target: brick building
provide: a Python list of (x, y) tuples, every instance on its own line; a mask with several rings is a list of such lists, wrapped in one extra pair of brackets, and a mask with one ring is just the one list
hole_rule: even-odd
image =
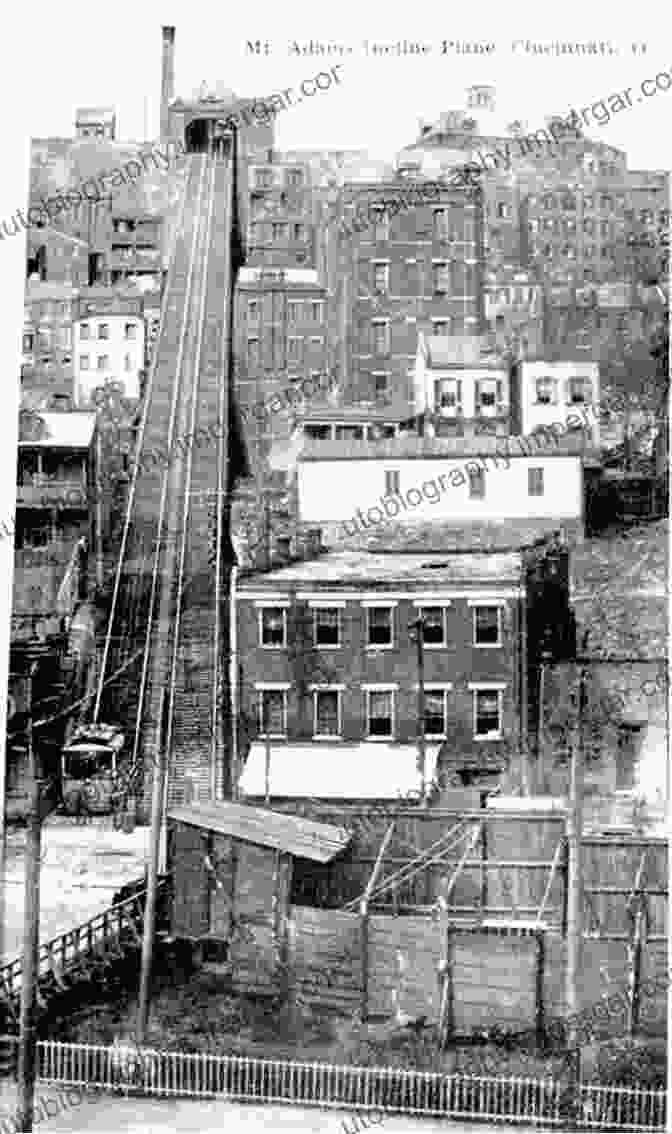
[(416, 744), (418, 693), (417, 649), (412, 625), (420, 616), (424, 629), (425, 734), (432, 760), (440, 747), (445, 751), (444, 769), (459, 775), (461, 767), (504, 770), (520, 762), (536, 703), (535, 678), (542, 642), (553, 656), (566, 657), (573, 647), (568, 585), (568, 552), (552, 542), (535, 548), (499, 554), (428, 555), (337, 553), (241, 578), (233, 599), (236, 625), (236, 670), (241, 676), (233, 698), (251, 743), (242, 787), (254, 795), (270, 747), (271, 780), (286, 782), (293, 770), (294, 790), (273, 794), (314, 794), (322, 762), (338, 766), (367, 759), (371, 744), (384, 744), (391, 764)]
[[(479, 334), (483, 320), (483, 222), (481, 201), (463, 189), (439, 183), (432, 193), (423, 191), (424, 182), (398, 179), (372, 183), (348, 183), (343, 188), (341, 214), (332, 218), (327, 246), (327, 273), (333, 285), (330, 295), (336, 326), (337, 361), (346, 400), (384, 403), (391, 398), (412, 403), (413, 371), (419, 333), (443, 335)], [(389, 203), (407, 193), (413, 204), (391, 207)]]
[[(324, 374), (327, 368), (326, 339), (326, 292), (313, 269), (244, 267), (238, 273), (235, 298), (235, 347), (234, 375), (237, 398), (241, 407), (268, 402), (276, 392), (280, 393), (305, 378)], [(270, 413), (258, 417), (259, 438), (288, 435), (289, 425), (284, 415)]]
[(264, 162), (252, 161), (247, 166), (249, 192), (249, 218), (247, 240), (247, 264), (251, 266), (296, 267), (315, 268), (317, 243), (316, 212), (317, 202), (314, 198), (310, 166), (302, 162), (283, 161), (281, 157), (272, 150), (267, 153), (270, 160)]

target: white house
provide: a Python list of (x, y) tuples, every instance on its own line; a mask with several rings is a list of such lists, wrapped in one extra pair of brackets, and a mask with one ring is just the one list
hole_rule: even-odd
[(487, 424), (489, 433), (498, 419), (501, 424), (500, 432), (508, 431), (510, 408), (510, 381), (508, 364), (486, 347), (483, 340), (476, 336), (425, 336), (419, 333), (414, 372), (414, 398), (416, 414), (424, 413), (434, 421), (434, 427), (440, 434), (467, 421)]
[(385, 525), (427, 523), (458, 526), (476, 522), (498, 525), (517, 520), (544, 530), (563, 529), (580, 539), (584, 528), (584, 460), (589, 456), (583, 435), (562, 434), (557, 428), (531, 437), (422, 438), (402, 437), (375, 442), (366, 441), (306, 443), (297, 465), (297, 505), (299, 522), (322, 527), (325, 542), (334, 544), (372, 530), (382, 534)]
[(540, 359), (519, 362), (517, 369), (518, 388), (520, 407), (520, 430), (524, 435), (532, 433), (535, 429), (559, 421), (566, 423), (569, 416), (591, 408), (591, 441), (599, 446), (599, 366), (598, 362), (565, 360), (549, 362)]

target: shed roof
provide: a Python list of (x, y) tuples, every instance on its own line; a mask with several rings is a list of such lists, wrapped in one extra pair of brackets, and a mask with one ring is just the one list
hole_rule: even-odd
[(327, 863), (346, 848), (351, 838), (349, 831), (335, 826), (244, 804), (222, 801), (217, 803), (201, 804), (170, 808), (168, 818), (186, 824), (215, 831), (247, 842), (288, 852), (295, 856), (317, 862)]

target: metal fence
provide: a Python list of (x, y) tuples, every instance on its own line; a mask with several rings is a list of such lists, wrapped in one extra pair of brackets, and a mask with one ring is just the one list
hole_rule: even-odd
[(110, 1046), (43, 1041), (38, 1044), (38, 1076), (44, 1082), (144, 1095), (200, 1098), (224, 1097), (233, 1101), (268, 1102), (451, 1118), (474, 1118), (596, 1130), (661, 1131), (665, 1128), (666, 1090), (582, 1084), (577, 1090), (559, 1082), (521, 1077), (487, 1077), (374, 1067), (347, 1066), (200, 1053), (168, 1052), (117, 1044)]

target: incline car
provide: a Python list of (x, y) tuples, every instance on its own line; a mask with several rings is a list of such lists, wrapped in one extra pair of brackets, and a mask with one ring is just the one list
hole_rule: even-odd
[(69, 742), (62, 750), (62, 791), (65, 809), (67, 814), (79, 814), (83, 812), (102, 814), (112, 811), (115, 803), (118, 780), (124, 764), (123, 752), (125, 740), (123, 731), (116, 726), (100, 724), (87, 724), (76, 729)]

